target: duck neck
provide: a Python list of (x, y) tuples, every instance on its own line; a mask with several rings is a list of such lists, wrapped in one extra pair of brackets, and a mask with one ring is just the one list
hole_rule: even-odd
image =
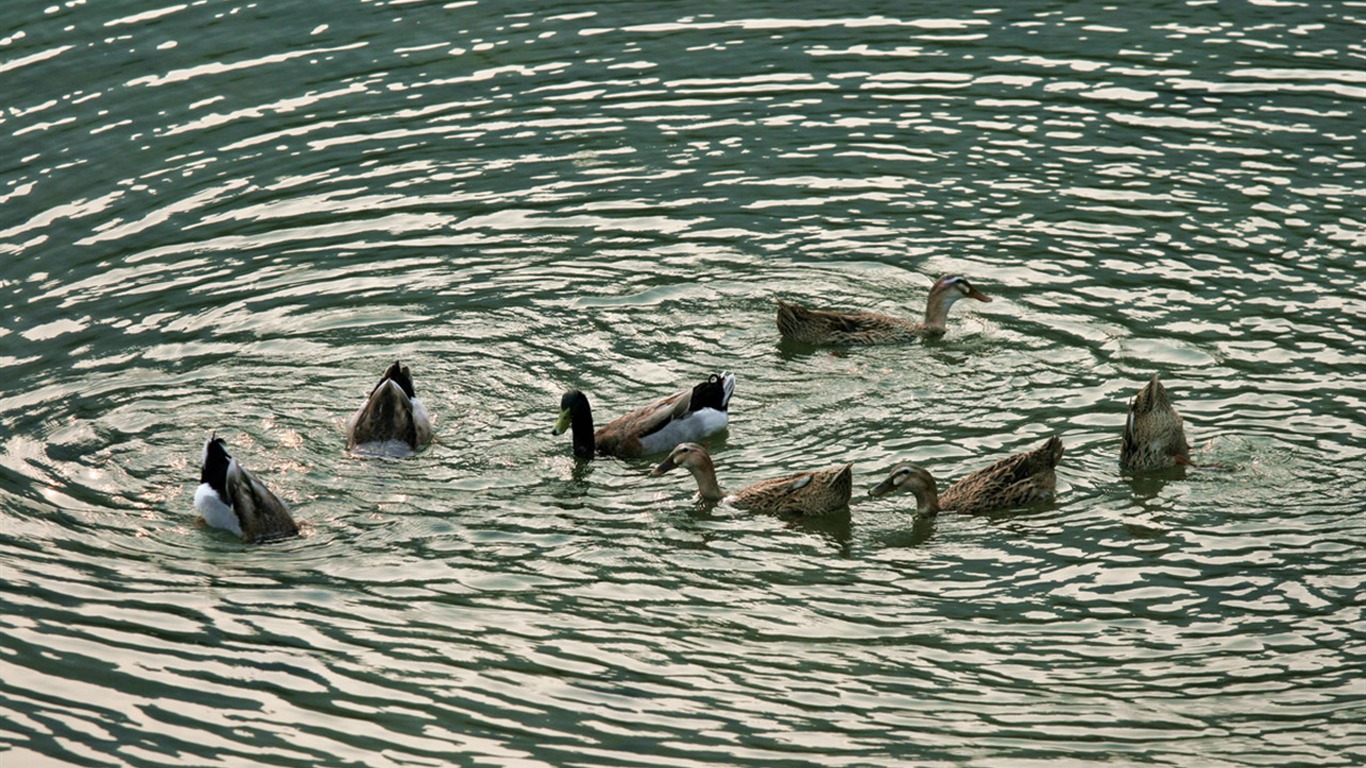
[(919, 485), (910, 488), (917, 501), (917, 514), (923, 517), (936, 517), (940, 510), (937, 488), (932, 478), (927, 477), (927, 482), (923, 485)]
[(955, 290), (947, 293), (942, 292), (933, 294), (928, 299), (922, 328), (925, 333), (934, 334), (942, 334), (946, 329), (946, 323), (950, 308), (960, 296)]
[(712, 501), (723, 499), (724, 495), (719, 486), (715, 473), (714, 464), (709, 456), (704, 456), (697, 464), (691, 464), (686, 466), (697, 482), (700, 497), (705, 500)]
[(596, 449), (593, 418), (590, 405), (585, 399), (576, 405), (571, 412), (571, 432), (573, 449), (576, 456), (583, 458), (591, 458), (595, 455)]

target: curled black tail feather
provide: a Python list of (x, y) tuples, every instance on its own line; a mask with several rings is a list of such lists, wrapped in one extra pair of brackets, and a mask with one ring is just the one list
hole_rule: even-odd
[(727, 390), (726, 383), (727, 374), (713, 373), (704, 381), (695, 386), (692, 392), (689, 405), (689, 411), (694, 412), (704, 409), (712, 409), (724, 412), (727, 411), (730, 394)]

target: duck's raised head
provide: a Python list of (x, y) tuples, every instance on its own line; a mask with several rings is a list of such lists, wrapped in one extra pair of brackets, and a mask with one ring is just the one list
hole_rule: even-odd
[(702, 445), (695, 443), (679, 443), (669, 454), (666, 458), (651, 471), (650, 476), (660, 476), (680, 466), (690, 471), (711, 465), (711, 460), (708, 452)]
[(955, 274), (942, 277), (935, 283), (931, 290), (931, 295), (941, 297), (950, 304), (962, 297), (971, 298), (983, 302), (992, 302), (991, 298), (971, 284), (965, 276)]
[(924, 325), (925, 333), (938, 334), (944, 331), (947, 317), (951, 307), (961, 298), (970, 298), (983, 302), (989, 302), (993, 299), (972, 285), (964, 276), (955, 274), (942, 277), (932, 287), (927, 301)]
[(869, 490), (869, 496), (878, 497), (901, 492), (920, 492), (927, 491), (933, 494), (936, 490), (935, 481), (928, 471), (916, 465), (907, 463), (897, 466), (885, 480)]
[(591, 417), (591, 409), (587, 396), (577, 389), (564, 392), (562, 396), (557, 420), (552, 430), (553, 435), (565, 434), (574, 422), (576, 414), (587, 414)]

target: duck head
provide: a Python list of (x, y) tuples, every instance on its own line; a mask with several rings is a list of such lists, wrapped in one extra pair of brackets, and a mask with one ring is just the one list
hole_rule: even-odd
[(930, 518), (939, 512), (936, 482), (928, 471), (916, 465), (907, 463), (897, 466), (885, 480), (869, 490), (869, 496), (879, 497), (896, 493), (909, 492), (917, 498), (917, 512)]
[(932, 287), (927, 301), (924, 325), (930, 333), (942, 333), (950, 308), (961, 298), (970, 298), (983, 302), (993, 301), (990, 297), (972, 285), (964, 276), (955, 274), (940, 278)]
[(708, 453), (704, 447), (696, 443), (680, 443), (671, 451), (667, 457), (650, 472), (650, 476), (659, 476), (680, 467), (693, 471), (711, 465), (711, 461)]

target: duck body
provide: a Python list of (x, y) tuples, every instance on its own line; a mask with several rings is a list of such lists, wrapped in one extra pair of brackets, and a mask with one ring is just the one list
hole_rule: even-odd
[(552, 433), (557, 435), (571, 430), (575, 456), (585, 459), (598, 455), (635, 458), (666, 452), (680, 442), (697, 441), (728, 426), (728, 405), (734, 391), (735, 375), (730, 372), (717, 372), (695, 386), (661, 398), (595, 429), (588, 397), (578, 390), (569, 390), (562, 396), (559, 417)]
[(934, 479), (927, 470), (912, 464), (904, 464), (895, 468), (887, 479), (869, 491), (871, 496), (881, 496), (896, 492), (910, 491), (917, 499), (917, 511), (924, 516), (932, 516), (943, 510), (975, 514), (1030, 505), (1051, 500), (1055, 496), (1056, 480), (1055, 469), (1063, 453), (1063, 445), (1058, 437), (1054, 436), (1034, 450), (1010, 456), (964, 477), (939, 494)]
[(695, 443), (683, 443), (676, 446), (665, 460), (652, 470), (651, 476), (659, 476), (679, 467), (687, 469), (697, 481), (700, 497), (707, 501), (726, 500), (738, 508), (771, 513), (818, 516), (847, 509), (852, 495), (852, 463), (821, 470), (802, 472), (753, 484), (729, 495), (724, 494), (717, 483), (714, 462), (704, 447)]
[(1147, 384), (1139, 390), (1130, 403), (1122, 441), (1120, 458), (1122, 467), (1136, 471), (1160, 470), (1182, 465), (1191, 465), (1190, 448), (1185, 436), (1182, 418), (1171, 405), (1167, 392), (1159, 380), (1158, 374), (1154, 373)]
[(288, 507), (261, 482), (228, 453), (225, 441), (215, 436), (206, 441), (203, 452), (201, 482), (195, 493), (195, 506), (207, 524), (232, 532), (247, 542), (259, 543), (297, 535), (299, 529), (291, 516)]
[(924, 321), (919, 323), (877, 313), (832, 311), (811, 309), (778, 300), (777, 325), (783, 340), (815, 345), (851, 345), (907, 342), (922, 338), (941, 336), (945, 331), (949, 310), (958, 299), (965, 297), (988, 303), (991, 298), (973, 286), (962, 275), (949, 275), (938, 280), (931, 288), (927, 303)]
[(416, 394), (409, 368), (396, 361), (385, 372), (366, 400), (347, 421), (348, 447), (368, 453), (387, 455), (408, 455), (432, 441), (431, 419), (425, 406)]

